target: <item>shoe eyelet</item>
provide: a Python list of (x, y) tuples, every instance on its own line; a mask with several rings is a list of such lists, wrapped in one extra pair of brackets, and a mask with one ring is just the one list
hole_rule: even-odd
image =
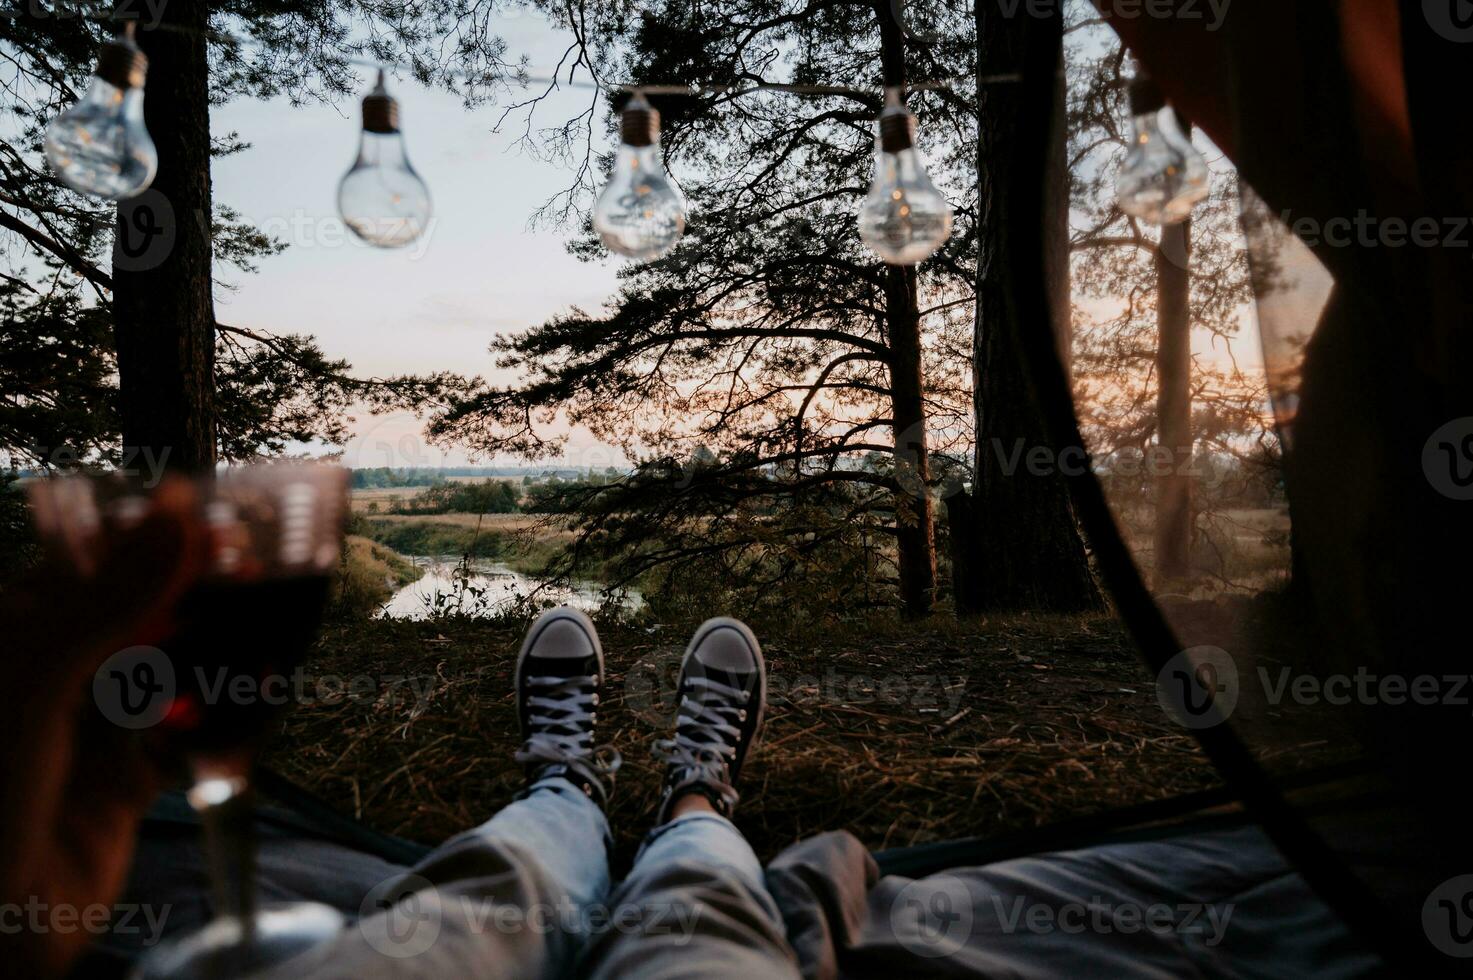
[(594, 692), (591, 697), (591, 701), (592, 705), (597, 706), (600, 702), (600, 697), (598, 692)]
[(747, 720), (748, 714), (746, 709), (741, 709), (738, 714), (739, 721), (744, 722)]

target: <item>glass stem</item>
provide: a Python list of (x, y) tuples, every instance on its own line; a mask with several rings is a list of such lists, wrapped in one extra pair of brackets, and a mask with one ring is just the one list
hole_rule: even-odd
[(207, 862), (213, 886), (217, 917), (234, 919), (240, 924), (242, 944), (251, 944), (255, 939), (255, 886), (254, 807), (250, 783), (244, 772), (224, 775), (214, 766), (197, 766), (196, 782), (189, 794), (189, 801), (200, 817), (204, 832)]

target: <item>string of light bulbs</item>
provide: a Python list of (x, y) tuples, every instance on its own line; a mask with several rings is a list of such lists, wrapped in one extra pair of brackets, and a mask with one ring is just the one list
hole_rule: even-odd
[[(518, 81), (633, 93), (622, 111), (619, 145), (609, 179), (596, 198), (592, 223), (603, 244), (617, 254), (648, 262), (669, 252), (684, 233), (687, 206), (679, 188), (664, 170), (659, 150), (660, 119), (646, 95), (748, 94), (762, 91), (872, 98), (875, 91), (836, 86), (759, 82), (719, 85), (617, 84), (519, 76)], [(66, 183), (80, 192), (113, 201), (136, 196), (150, 186), (157, 169), (157, 152), (144, 124), (142, 102), (148, 62), (135, 40), (135, 25), (129, 20), (118, 35), (101, 46), (91, 85), (77, 103), (48, 124), (44, 143), (47, 160)], [(399, 123), (399, 103), (386, 89), (386, 63), (351, 57), (346, 60), (378, 69), (374, 87), (362, 100), (362, 129), (357, 157), (338, 185), (337, 204), (346, 225), (364, 242), (384, 249), (408, 246), (426, 231), (433, 211), (429, 189), (410, 163)], [(861, 239), (886, 263), (913, 266), (933, 254), (951, 236), (952, 208), (931, 181), (915, 144), (916, 121), (904, 104), (902, 88), (886, 88), (879, 116), (875, 176), (856, 217)], [(1148, 220), (1180, 221), (1206, 192), (1206, 165), (1175, 124), (1175, 116), (1140, 75), (1131, 92), (1135, 139), (1120, 178), (1121, 209)], [(200, 32), (172, 25), (159, 26), (237, 46), (251, 43), (219, 31)], [(912, 92), (950, 88), (955, 80), (935, 80), (907, 86)], [(1014, 73), (978, 79), (983, 84), (1019, 81)]]

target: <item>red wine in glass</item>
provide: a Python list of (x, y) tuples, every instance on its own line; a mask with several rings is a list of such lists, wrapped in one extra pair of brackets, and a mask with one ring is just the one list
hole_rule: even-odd
[(330, 590), (330, 579), (324, 574), (300, 574), (257, 581), (216, 580), (196, 586), (181, 599), (175, 616), (181, 628), (160, 645), (172, 664), (175, 680), (175, 695), (160, 724), (172, 741), (186, 752), (213, 755), (258, 750), (273, 716), (287, 705), (298, 688), (296, 673), (319, 628)]

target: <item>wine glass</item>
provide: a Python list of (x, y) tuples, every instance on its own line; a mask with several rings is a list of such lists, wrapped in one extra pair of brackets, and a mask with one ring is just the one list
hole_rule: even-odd
[[(240, 976), (292, 961), (306, 969), (344, 924), (339, 912), (319, 903), (256, 904), (251, 771), (275, 712), (286, 702), (290, 676), (317, 632), (342, 544), (347, 494), (347, 471), (318, 463), (274, 463), (226, 469), (194, 478), (197, 516), (209, 538), (208, 568), (176, 605), (174, 633), (156, 648), (140, 647), (119, 653), (99, 671), (97, 705), (112, 722), (147, 732), (169, 756), (182, 755), (194, 780), (187, 797), (203, 824), (217, 918), (203, 929), (153, 948), (137, 965), (133, 976), (139, 980)], [(111, 475), (56, 478), (32, 482), (28, 490), (39, 539), (50, 554), (86, 572), (109, 538), (139, 523), (150, 512), (150, 486)], [(126, 692), (117, 703), (107, 698), (113, 680)]]

